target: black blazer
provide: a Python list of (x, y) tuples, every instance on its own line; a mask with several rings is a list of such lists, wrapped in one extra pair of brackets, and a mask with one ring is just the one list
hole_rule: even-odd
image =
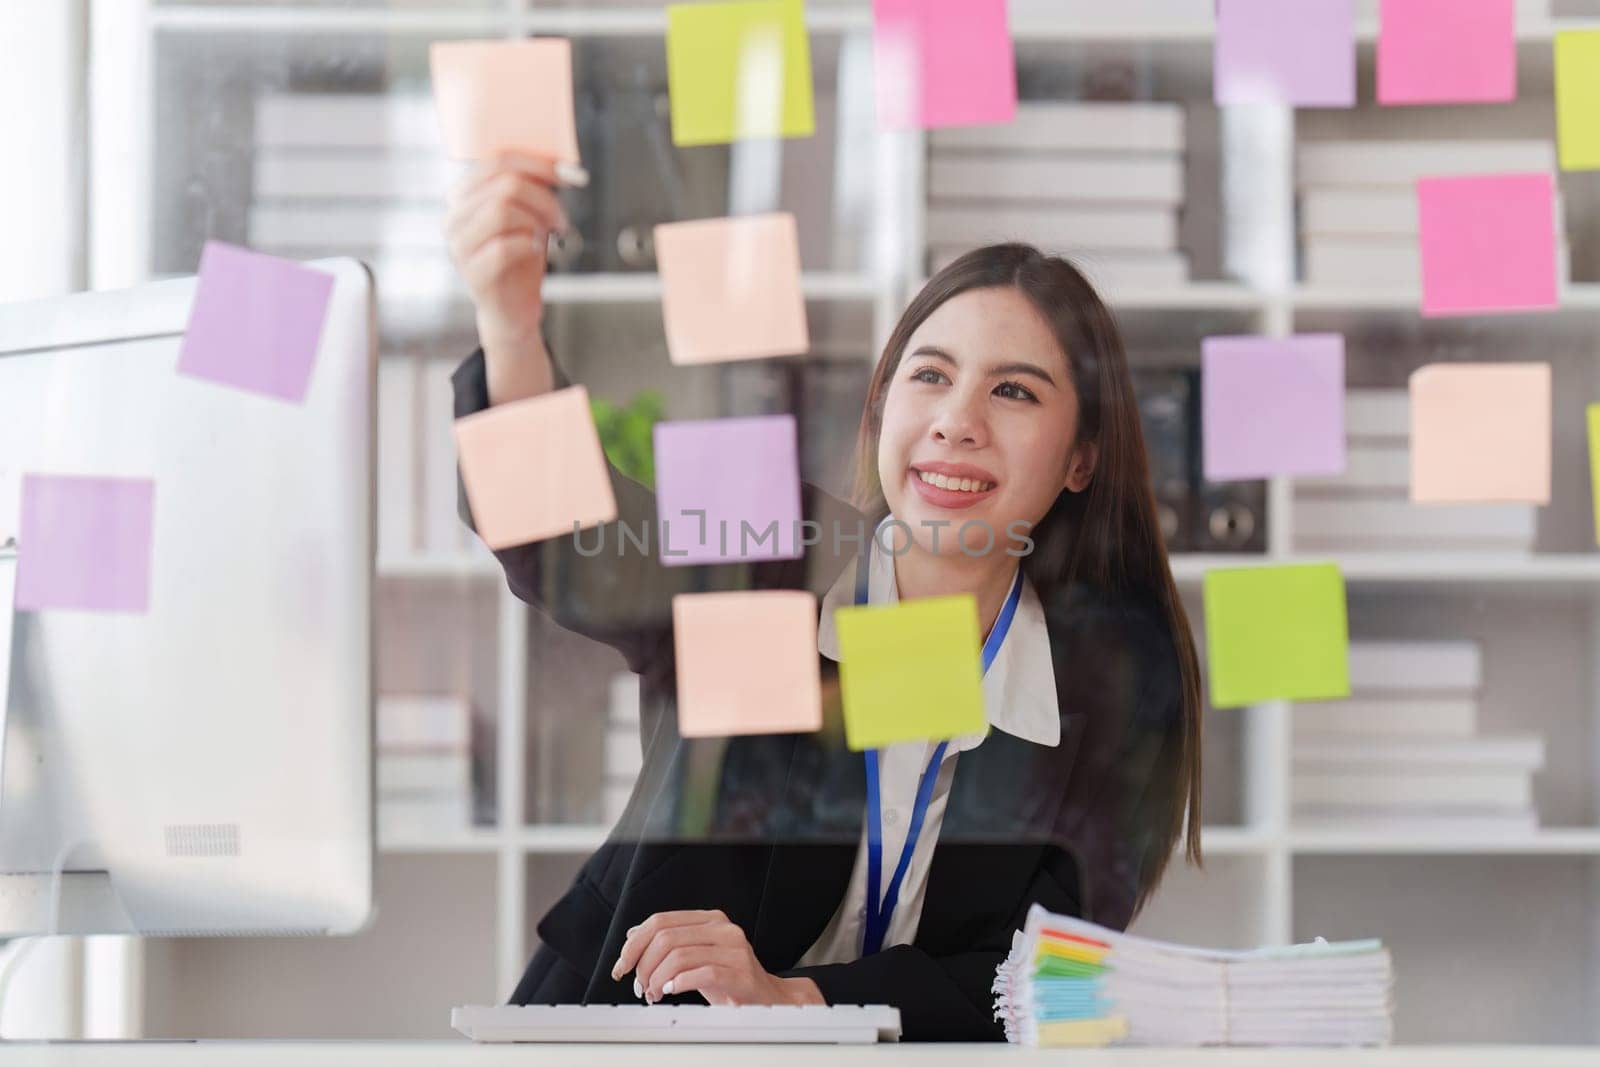
[[(497, 552), (511, 590), (562, 626), (617, 648), (640, 678), (643, 770), (624, 815), (537, 929), (541, 942), (511, 1003), (634, 1002), (630, 976), (609, 978), (627, 929), (659, 910), (718, 908), (742, 928), (769, 973), (812, 977), (829, 1003), (886, 1003), (899, 1007), (907, 1040), (1003, 1040), (1003, 1029), (993, 1018), (991, 983), (1031, 903), (1123, 929), (1156, 861), (1157, 822), (1173, 805), (1182, 742), (1178, 662), (1162, 616), (1150, 596), (1111, 597), (1080, 586), (1040, 594), (1046, 615), (1061, 718), (1061, 744), (1047, 748), (993, 729), (979, 747), (959, 755), (914, 942), (850, 963), (800, 968), (796, 963), (826, 927), (844, 894), (860, 842), (865, 792), (864, 759), (844, 746), (835, 662), (820, 655), (825, 727), (817, 733), (688, 740), (677, 735), (670, 599), (678, 593), (739, 589), (811, 589), (821, 599), (857, 550), (853, 541), (834, 546), (828, 534), (801, 560), (666, 568), (610, 525), (583, 533), (586, 552), (604, 535), (604, 552), (585, 557), (567, 536)], [(654, 494), (611, 468), (619, 519), (634, 531), (657, 528)], [(457, 418), (489, 406), (482, 350), (463, 361), (453, 376)], [(865, 517), (812, 485), (803, 487), (804, 518), (870, 533)], [(666, 1001), (704, 1002), (693, 993)], [(461, 514), (472, 524), (463, 492)], [(557, 366), (557, 387), (569, 384)]]

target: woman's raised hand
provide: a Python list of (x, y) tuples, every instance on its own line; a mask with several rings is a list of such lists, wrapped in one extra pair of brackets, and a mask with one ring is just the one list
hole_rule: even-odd
[(658, 912), (630, 930), (610, 975), (617, 981), (633, 970), (635, 993), (651, 1004), (668, 995), (697, 992), (711, 1005), (824, 1004), (824, 1000), (815, 982), (805, 977), (785, 978), (768, 973), (760, 964), (743, 930), (719, 910)]
[(547, 266), (547, 245), (550, 233), (568, 229), (568, 219), (556, 196), (557, 173), (553, 162), (520, 154), (507, 154), (481, 166), (460, 181), (449, 194), (445, 231), (450, 257), (465, 282), (476, 309), (479, 332), (487, 348), (493, 341), (516, 346), (539, 336), (543, 307), (541, 290)]

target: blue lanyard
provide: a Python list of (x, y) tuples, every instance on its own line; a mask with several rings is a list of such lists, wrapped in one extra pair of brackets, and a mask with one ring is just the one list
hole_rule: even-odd
[[(879, 781), (879, 753), (876, 748), (865, 751), (867, 797), (867, 837), (868, 855), (866, 917), (862, 956), (872, 955), (881, 949), (897, 902), (898, 894), (922, 829), (939, 769), (948, 746), (947, 740), (940, 742), (920, 778), (906, 839), (886, 894), (880, 894), (882, 859), (882, 814)], [(995, 624), (982, 650), (982, 667), (985, 674), (996, 657), (1010, 628), (1021, 593), (1022, 575), (1020, 567)], [(870, 540), (863, 548), (858, 565), (856, 600), (858, 606), (868, 604)]]

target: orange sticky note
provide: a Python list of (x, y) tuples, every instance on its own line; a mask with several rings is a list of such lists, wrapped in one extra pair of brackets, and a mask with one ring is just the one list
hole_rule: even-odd
[(1411, 500), (1421, 503), (1549, 503), (1551, 490), (1552, 439), (1552, 375), (1549, 363), (1435, 364), (1419, 368), (1410, 378), (1411, 424)]
[(490, 408), (457, 420), (454, 426), (461, 472), (478, 535), (489, 548), (497, 550), (564, 535), (616, 519), (617, 511), (608, 470), (584, 387), (577, 386)]
[(788, 213), (666, 223), (655, 228), (655, 246), (663, 286), (662, 307), (670, 360), (676, 365), (804, 354), (809, 348), (795, 218)]
[(818, 605), (814, 593), (794, 590), (681, 594), (673, 599), (679, 735), (690, 738), (817, 731), (823, 722), (817, 644)]
[(457, 160), (484, 160), (504, 151), (516, 151), (558, 162), (580, 163), (574, 108), (570, 41), (564, 38), (537, 38), (511, 41), (457, 41), (432, 43), (429, 52), (433, 90), (446, 151)]
[(1586, 409), (1592, 491), (1592, 502), (1594, 511), (1596, 542), (1600, 545), (1600, 403), (1588, 405)]

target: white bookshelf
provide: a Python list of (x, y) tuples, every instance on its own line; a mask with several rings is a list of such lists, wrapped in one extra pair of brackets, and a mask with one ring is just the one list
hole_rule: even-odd
[[(1551, 651), (1552, 663), (1513, 662), (1512, 689), (1561, 678), (1559, 697), (1530, 704), (1528, 729), (1547, 730), (1565, 768), (1552, 790), (1558, 816), (1533, 835), (1462, 836), (1297, 830), (1290, 822), (1290, 705), (1209, 712), (1227, 744), (1230, 775), (1212, 808), (1235, 817), (1204, 828), (1205, 874), (1173, 865), (1173, 873), (1136, 929), (1155, 935), (1237, 945), (1361, 934), (1368, 915), (1391, 937), (1402, 982), (1400, 1037), (1446, 1035), (1463, 1014), (1482, 1017), (1468, 1035), (1486, 1039), (1596, 1042), (1600, 1021), (1540, 1006), (1554, 998), (1600, 1003), (1600, 602), (1600, 553), (1578, 549), (1518, 555), (1446, 552), (1315, 555), (1295, 551), (1292, 482), (1269, 482), (1267, 548), (1262, 555), (1177, 554), (1172, 567), (1199, 630), (1202, 577), (1215, 567), (1335, 559), (1363, 615), (1469, 625), (1485, 641)], [(90, 89), (94, 130), (90, 180), (92, 278), (97, 288), (137, 283), (149, 274), (156, 228), (153, 103), (162, 79), (154, 42), (181, 38), (192, 46), (212, 35), (256, 35), (291, 54), (299, 41), (334, 36), (419, 43), (434, 37), (556, 34), (623, 40), (660, 35), (666, 23), (660, 3), (542, 5), (539, 0), (453, 4), (158, 4), (150, 0), (92, 0), (97, 61)], [(490, 698), (498, 710), (496, 826), (458, 833), (382, 839), (379, 862), (395, 878), (428, 877), (438, 909), (451, 909), (458, 889), (486, 906), (471, 922), (493, 959), (464, 958), (450, 975), (475, 974), (475, 990), (427, 989), (436, 1016), (402, 1023), (415, 1036), (445, 1036), (451, 1004), (510, 992), (535, 942), (533, 925), (607, 829), (592, 824), (531, 823), (525, 780), (548, 769), (548, 750), (528, 764), (529, 699), (544, 683), (529, 670), (529, 610), (511, 595), (493, 558), (479, 550), (385, 556), (376, 562), (380, 583), (443, 583), (472, 601), (494, 603), (496, 663)], [(1228, 329), (1281, 336), (1334, 321), (1416, 321), (1417, 294), (1401, 289), (1355, 290), (1206, 279), (1179, 286), (1112, 291), (1109, 295), (1124, 324), (1222, 322)], [(1011, 0), (1013, 30), (1031, 60), (1057, 49), (1065, 62), (1082, 62), (1086, 49), (1117, 47), (1191, 78), (1210, 63), (1212, 4), (1196, 0), (1200, 18), (1180, 23), (1147, 23), (1110, 13), (1090, 18), (1063, 18), (1049, 0)], [(1504, 913), (1523, 922), (1515, 887), (1537, 883), (1551, 912), (1582, 917), (1561, 941), (1496, 942), (1497, 960), (1527, 988), (1495, 990), (1512, 1009), (1473, 1013), (1473, 977), (1462, 972), (1447, 908), (1436, 923), (1415, 920), (1406, 903), (1381, 891), (1391, 877), (1417, 895), (1447, 892), (1465, 923)], [(867, 312), (872, 353), (882, 344), (902, 304), (923, 280), (921, 211), (906, 220), (904, 250), (882, 269), (807, 270), (802, 287), (813, 306)], [(661, 297), (655, 274), (554, 274), (546, 287), (550, 306), (619, 315), (645, 311)], [(1265, 186), (1287, 196), (1291, 211), (1256, 220), (1263, 238), (1294, 262), (1293, 147), (1304, 125), (1283, 114), (1261, 125), (1267, 139)], [(352, 1037), (339, 1017), (314, 1005), (348, 989), (322, 990), (290, 950), (262, 972), (259, 982), (304, 982), (305, 998), (284, 1010), (284, 1033)], [(1552, 322), (1600, 333), (1600, 282), (1566, 286), (1560, 312), (1492, 320), (1536, 338)], [(200, 983), (247, 972), (224, 945), (184, 950), (152, 969), (153, 981)], [(871, 30), (868, 0), (810, 0), (807, 16), (815, 44)], [(899, 203), (922, 203), (925, 144), (912, 136), (891, 147)], [(401, 957), (394, 930), (380, 922), (352, 952), (425, 983), (426, 963)], [(1558, 29), (1600, 26), (1598, 13), (1518, 23), (1523, 56), (1541, 55)], [(466, 311), (458, 293), (438, 311), (459, 321)], [(1590, 386), (1600, 400), (1599, 341)], [(1501, 696), (1504, 729), (1519, 707)], [(1369, 63), (1373, 25), (1358, 30)], [(406, 916), (426, 923), (426, 900)], [(242, 977), (238, 997), (253, 995)]]

